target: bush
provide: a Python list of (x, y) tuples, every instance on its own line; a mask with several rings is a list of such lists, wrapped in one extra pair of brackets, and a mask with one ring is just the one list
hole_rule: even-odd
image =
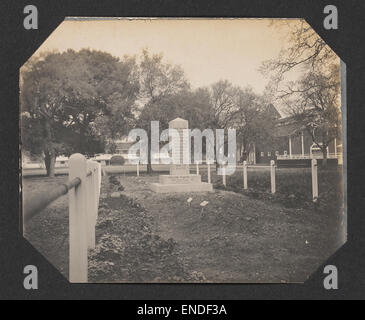
[(110, 177), (109, 175), (109, 183), (115, 185), (119, 186), (120, 185), (120, 181), (119, 180), (115, 175), (111, 175)]
[(119, 155), (113, 155), (110, 160), (110, 165), (123, 165), (125, 164), (125, 160), (123, 156)]

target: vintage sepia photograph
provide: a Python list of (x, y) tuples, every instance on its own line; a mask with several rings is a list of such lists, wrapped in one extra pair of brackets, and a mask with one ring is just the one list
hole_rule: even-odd
[(346, 65), (304, 19), (186, 18), (86, 18), (70, 17), (65, 19), (19, 70), (21, 177), (23, 235), (65, 278), (74, 283), (303, 283), (347, 241), (346, 205), (346, 172), (345, 95)]

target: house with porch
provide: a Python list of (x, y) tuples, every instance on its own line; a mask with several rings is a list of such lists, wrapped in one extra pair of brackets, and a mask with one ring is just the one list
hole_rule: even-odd
[[(275, 160), (279, 166), (309, 166), (311, 158), (315, 158), (320, 164), (323, 158), (323, 154), (319, 147), (314, 143), (309, 133), (304, 127), (297, 123), (293, 117), (281, 117), (275, 120), (277, 121), (272, 133), (272, 141), (257, 143), (255, 145), (249, 156), (248, 162), (258, 164), (269, 164), (271, 160)], [(342, 164), (342, 141), (339, 139), (334, 139), (327, 148), (327, 160), (329, 164)]]

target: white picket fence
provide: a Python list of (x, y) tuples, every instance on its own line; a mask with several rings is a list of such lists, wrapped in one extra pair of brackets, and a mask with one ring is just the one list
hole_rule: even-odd
[[(318, 197), (318, 169), (317, 160), (312, 158), (311, 162), (312, 184), (312, 197), (313, 201), (317, 201)], [(272, 194), (276, 193), (276, 167), (275, 162), (276, 161), (272, 160), (270, 162), (270, 166), (260, 166), (260, 168), (265, 168), (265, 167), (270, 169), (271, 192)], [(247, 175), (247, 170), (248, 166), (246, 161), (244, 161), (243, 164), (243, 186), (244, 190), (248, 190)]]
[[(253, 165), (249, 166), (246, 161), (243, 161), (243, 165), (242, 169), (243, 175), (243, 189), (246, 190), (248, 189), (248, 176), (247, 169), (256, 167), (262, 169), (270, 169), (270, 175), (271, 193), (274, 194), (276, 193), (276, 165), (274, 160), (270, 160), (270, 166), (255, 166)], [(316, 159), (312, 159), (311, 162), (312, 184), (312, 195), (313, 201), (317, 201), (318, 197), (318, 167)], [(226, 187), (226, 180), (225, 167), (223, 167), (222, 173), (222, 184)], [(210, 169), (208, 165), (208, 181), (210, 184)], [(198, 165), (197, 163), (197, 172), (199, 172)]]
[(99, 202), (101, 183), (101, 164), (95, 161), (88, 160), (81, 154), (73, 154), (69, 159), (69, 182), (76, 178), (80, 179), (81, 183), (68, 191), (69, 201), (69, 282), (83, 283), (88, 281), (88, 249), (95, 248), (95, 229), (98, 213)]
[(248, 176), (247, 171), (248, 167), (253, 167), (251, 168), (258, 167), (262, 169), (269, 169), (270, 171), (271, 192), (272, 194), (276, 193), (276, 178), (275, 174), (276, 170), (276, 165), (274, 160), (271, 160), (270, 162), (270, 166), (249, 166), (247, 163), (247, 161), (243, 161), (242, 171), (243, 173), (243, 189), (246, 190), (248, 189)]

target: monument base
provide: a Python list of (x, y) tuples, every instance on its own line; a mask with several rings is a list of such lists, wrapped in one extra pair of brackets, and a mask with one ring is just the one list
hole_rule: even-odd
[(186, 193), (191, 192), (212, 192), (213, 188), (212, 184), (208, 183), (201, 182), (201, 175), (193, 175), (187, 174), (189, 175), (160, 175), (159, 179), (159, 183), (152, 183), (150, 186), (151, 190), (158, 193), (175, 193), (182, 192)]
[(157, 193), (176, 193), (181, 192), (179, 193), (200, 192), (212, 192), (213, 188), (212, 184), (202, 182), (198, 184), (170, 184), (152, 183), (150, 186), (151, 190)]

